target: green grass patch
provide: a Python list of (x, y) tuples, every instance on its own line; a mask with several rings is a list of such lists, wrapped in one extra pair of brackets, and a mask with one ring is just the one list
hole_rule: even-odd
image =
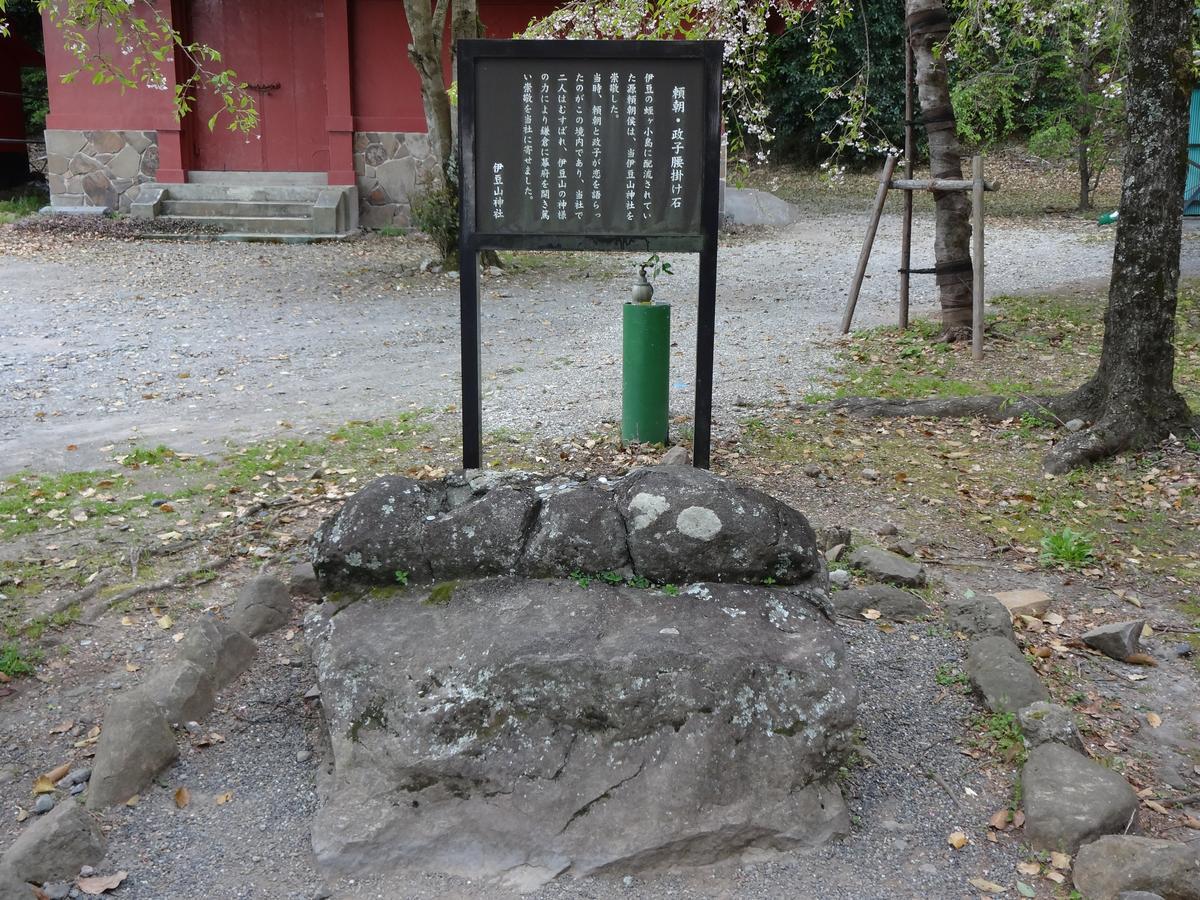
[(0, 201), (0, 225), (9, 224), (36, 213), (47, 204), (46, 198), (38, 195), (26, 195)]
[(24, 650), (19, 643), (12, 641), (0, 645), (0, 671), (11, 678), (33, 675), (34, 668), (41, 655), (39, 650)]

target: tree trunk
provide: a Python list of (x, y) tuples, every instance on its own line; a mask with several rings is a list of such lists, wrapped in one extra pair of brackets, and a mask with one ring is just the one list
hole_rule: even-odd
[[(950, 22), (942, 0), (906, 0), (906, 17), (909, 39), (916, 65), (916, 80), (923, 123), (928, 139), (932, 178), (962, 179), (961, 150), (956, 133), (956, 124), (950, 98), (947, 67), (939, 48), (950, 30)], [(969, 198), (964, 191), (935, 192), (935, 249), (936, 281), (942, 313), (943, 335), (948, 340), (965, 339), (971, 334), (973, 273), (970, 253), (971, 231)]]
[(1160, 439), (1173, 430), (1188, 426), (1191, 416), (1186, 403), (1174, 386), (1174, 342), (1188, 130), (1188, 108), (1192, 86), (1190, 62), (1193, 0), (1139, 0), (1128, 5), (1130, 68), (1126, 97), (1128, 137), (1121, 200), (1101, 359), (1096, 375), (1069, 397), (1080, 416), (1095, 424), (1058, 444), (1047, 458), (1047, 469), (1057, 472)]
[(1077, 162), (1079, 181), (1079, 200), (1078, 209), (1081, 213), (1091, 209), (1090, 195), (1091, 181), (1091, 174), (1089, 166), (1087, 141), (1090, 135), (1090, 129), (1084, 129), (1077, 134)]
[(448, 0), (438, 0), (432, 8), (429, 0), (404, 0), (404, 9), (412, 40), (408, 48), (409, 56), (418, 74), (422, 101), (426, 119), (431, 148), (441, 163), (444, 174), (448, 175), (454, 151), (450, 105), (442, 65), (442, 51)]
[(1082, 212), (1090, 209), (1091, 174), (1088, 153), (1088, 141), (1090, 137), (1092, 121), (1092, 114), (1087, 100), (1092, 89), (1090, 68), (1093, 62), (1085, 50), (1081, 55), (1080, 62), (1079, 89), (1080, 93), (1079, 104), (1076, 114), (1077, 120), (1075, 128), (1077, 139), (1077, 163), (1080, 189), (1078, 210)]

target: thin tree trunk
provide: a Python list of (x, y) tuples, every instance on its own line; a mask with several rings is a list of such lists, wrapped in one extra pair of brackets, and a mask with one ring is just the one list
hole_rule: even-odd
[(421, 95), (431, 147), (441, 163), (446, 174), (453, 156), (453, 139), (450, 105), (446, 90), (442, 61), (442, 51), (448, 0), (437, 0), (436, 5), (431, 7), (429, 0), (404, 0), (404, 9), (412, 40), (408, 48), (409, 56), (418, 74)]
[(1077, 163), (1080, 189), (1078, 211), (1088, 211), (1091, 207), (1090, 197), (1091, 177), (1088, 154), (1088, 141), (1090, 136), (1092, 121), (1092, 114), (1087, 102), (1092, 87), (1091, 83), (1090, 68), (1092, 63), (1089, 55), (1085, 52), (1080, 62), (1079, 89), (1080, 93), (1076, 127), (1077, 141)]
[(1087, 143), (1090, 131), (1086, 129), (1078, 133), (1077, 140), (1077, 163), (1079, 179), (1079, 199), (1078, 210), (1083, 212), (1091, 209), (1090, 195), (1091, 181), (1091, 175), (1089, 164)]
[(1073, 395), (1095, 424), (1058, 444), (1047, 459), (1047, 469), (1058, 471), (1158, 440), (1174, 429), (1186, 427), (1192, 417), (1186, 403), (1174, 387), (1174, 343), (1188, 131), (1188, 109), (1192, 85), (1190, 58), (1193, 0), (1139, 0), (1128, 5), (1130, 68), (1126, 97), (1128, 135), (1123, 184), (1101, 359), (1096, 375)]
[[(950, 22), (942, 0), (906, 0), (906, 13), (909, 41), (914, 54), (919, 103), (928, 141), (932, 178), (962, 179), (962, 152), (956, 136), (956, 124), (950, 98), (947, 66), (939, 48), (950, 29)], [(935, 192), (935, 264), (938, 270), (936, 280), (942, 313), (943, 335), (948, 340), (964, 339), (971, 334), (973, 273), (970, 252), (971, 231), (969, 198), (965, 192)]]

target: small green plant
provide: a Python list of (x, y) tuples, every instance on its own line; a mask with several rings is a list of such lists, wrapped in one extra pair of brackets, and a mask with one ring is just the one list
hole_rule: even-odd
[(671, 264), (663, 259), (657, 253), (652, 255), (638, 265), (639, 269), (646, 273), (648, 281), (653, 282), (661, 274), (674, 275)]
[(1082, 692), (1076, 691), (1066, 697), (1065, 700), (1066, 704), (1073, 706), (1082, 702), (1086, 699), (1086, 695)]
[(620, 573), (611, 570), (600, 573), (599, 578), (608, 584), (615, 585), (620, 584), (625, 580)]
[(431, 590), (429, 595), (424, 602), (429, 605), (442, 606), (449, 604), (458, 585), (458, 581), (449, 581), (437, 584)]
[(458, 194), (454, 187), (445, 183), (428, 188), (412, 197), (411, 202), (412, 222), (433, 240), (445, 264), (455, 264), (457, 257), (459, 230)]
[(384, 226), (378, 229), (378, 233), (382, 236), (387, 237), (399, 237), (405, 235), (405, 229), (394, 226)]
[(0, 672), (10, 677), (17, 677), (31, 675), (34, 670), (31, 661), (23, 654), (20, 646), (15, 642), (10, 642), (0, 646)]
[(409, 574), (407, 570), (396, 570), (394, 574), (396, 582), (402, 586), (408, 586)]
[(1013, 713), (995, 713), (982, 719), (979, 724), (985, 746), (989, 746), (996, 754), (1006, 761), (1019, 766), (1024, 763), (1027, 753), (1021, 728)]
[(777, 584), (777, 580), (771, 576), (767, 576), (769, 577), (764, 578), (762, 582), (763, 584), (768, 586)]
[(945, 686), (965, 686), (969, 680), (966, 674), (950, 663), (944, 663), (939, 665), (935, 673), (935, 681), (938, 685)]
[(1094, 557), (1093, 536), (1089, 534), (1066, 527), (1058, 531), (1049, 533), (1043, 536), (1040, 542), (1041, 549), (1040, 560), (1044, 565), (1062, 564), (1069, 566), (1079, 566), (1092, 561)]
[(119, 459), (121, 465), (131, 468), (137, 468), (141, 466), (148, 466), (159, 465), (176, 456), (175, 451), (161, 444), (153, 448), (135, 447)]
[(669, 596), (678, 596), (680, 593), (680, 589), (674, 584), (669, 583), (663, 585), (661, 589), (663, 593)]
[(575, 571), (571, 572), (570, 576), (580, 587), (585, 588), (589, 587), (592, 579), (587, 575), (576, 569)]
[(627, 584), (632, 587), (640, 589), (647, 589), (651, 587), (651, 582), (646, 578), (642, 576), (636, 576), (628, 579)]

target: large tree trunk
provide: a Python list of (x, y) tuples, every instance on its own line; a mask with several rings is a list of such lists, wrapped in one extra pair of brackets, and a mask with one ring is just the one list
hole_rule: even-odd
[[(946, 62), (941, 52), (941, 44), (949, 32), (950, 22), (942, 0), (906, 0), (906, 18), (909, 40), (914, 54), (919, 104), (928, 140), (932, 178), (962, 179), (961, 150), (956, 133), (956, 124), (951, 103)], [(935, 248), (936, 281), (941, 308), (944, 337), (950, 341), (970, 336), (972, 320), (972, 282), (970, 204), (965, 191), (935, 192)]]
[(1172, 430), (1187, 426), (1191, 417), (1186, 403), (1174, 387), (1174, 342), (1188, 130), (1188, 108), (1192, 86), (1190, 66), (1193, 0), (1138, 0), (1128, 5), (1130, 74), (1126, 93), (1128, 141), (1101, 360), (1095, 376), (1067, 398), (1080, 416), (1095, 424), (1058, 444), (1047, 458), (1047, 468), (1055, 472), (1161, 439)]

